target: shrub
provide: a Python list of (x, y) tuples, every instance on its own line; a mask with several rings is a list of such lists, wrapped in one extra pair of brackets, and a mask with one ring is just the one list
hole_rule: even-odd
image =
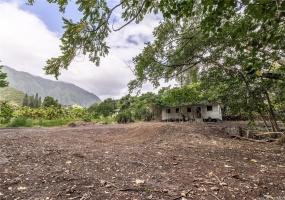
[(86, 114), (82, 116), (82, 120), (85, 122), (91, 122), (92, 120), (92, 119), (91, 115), (87, 114)]
[(32, 125), (32, 121), (22, 116), (21, 116), (17, 118), (16, 118), (13, 120), (11, 120), (13, 121), (6, 126), (10, 127), (31, 127)]
[(117, 117), (116, 115), (117, 123), (127, 123), (134, 122), (132, 118), (132, 115), (130, 111), (126, 110), (126, 111), (118, 113)]
[(0, 118), (2, 122), (6, 123), (10, 122), (11, 118), (13, 117), (13, 113), (14, 111), (11, 105), (8, 104), (8, 102), (4, 101), (2, 103), (1, 101), (0, 108)]

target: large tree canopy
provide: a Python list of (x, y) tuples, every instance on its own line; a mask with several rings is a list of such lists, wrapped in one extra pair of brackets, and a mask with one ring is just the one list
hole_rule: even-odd
[[(188, 11), (183, 9), (185, 6), (179, 7), (182, 11), (177, 14), (179, 18), (167, 19), (160, 24), (154, 32), (155, 40), (153, 44), (149, 43), (145, 48), (141, 54), (134, 58), (136, 79), (130, 84), (130, 88), (140, 87), (145, 81), (150, 81), (156, 86), (160, 83), (157, 81), (161, 78), (168, 80), (173, 78), (195, 66), (201, 66), (205, 69), (214, 66), (218, 66), (236, 73), (257, 74), (257, 75), (269, 78), (272, 73), (273, 68), (284, 71), (285, 64), (284, 60), (285, 54), (284, 38), (285, 30), (285, 1), (271, 1), (201, 1), (202, 3), (192, 1), (191, 8), (193, 12), (188, 15), (184, 14)], [(169, 12), (175, 12), (171, 8)]]
[[(263, 65), (265, 64), (256, 63), (254, 58), (258, 56), (261, 61), (269, 63), (276, 61), (281, 63), (280, 59), (284, 54), (284, 35), (285, 1), (283, 0), (184, 0), (175, 0), (171, 1), (165, 0), (119, 0), (116, 6), (110, 7), (106, 0), (76, 0), (83, 17), (77, 22), (73, 22), (72, 19), (63, 19), (65, 32), (61, 38), (62, 43), (61, 47), (62, 55), (56, 58), (49, 59), (45, 68), (47, 74), (52, 74), (58, 77), (60, 73), (59, 69), (67, 69), (69, 65), (76, 55), (81, 54), (88, 55), (90, 60), (99, 66), (100, 56), (108, 55), (108, 47), (105, 40), (111, 31), (110, 19), (115, 9), (122, 8), (122, 19), (127, 22), (124, 26), (112, 30), (117, 31), (133, 21), (139, 23), (147, 13), (160, 11), (166, 20), (158, 29), (155, 33), (158, 39), (155, 46), (148, 44), (148, 53), (154, 50), (165, 48), (171, 52), (176, 52), (171, 64), (168, 57), (160, 55), (160, 59), (167, 58), (163, 64), (167, 67), (179, 59), (179, 54), (189, 55), (186, 63), (180, 63), (179, 68), (184, 64), (193, 65), (197, 62), (207, 62), (207, 59), (197, 59), (204, 53), (208, 53), (216, 61), (220, 61), (211, 51), (216, 50), (216, 56), (223, 57), (224, 53), (234, 56), (239, 56), (232, 52), (237, 52), (243, 54), (248, 58), (245, 62), (253, 64), (255, 68), (261, 68), (257, 65)], [(170, 70), (160, 67), (157, 69), (150, 69), (150, 73), (159, 73), (168, 78), (177, 73), (175, 70)], [(57, 3), (61, 12), (64, 12), (69, 0), (46, 0), (51, 3)], [(167, 37), (171, 37), (166, 46), (166, 38), (159, 38), (159, 29), (167, 30)], [(199, 52), (194, 54), (193, 60), (187, 49), (192, 51), (199, 47)], [(136, 71), (138, 78), (142, 79), (141, 72), (141, 67)], [(33, 4), (36, 0), (28, 0), (29, 4)], [(158, 74), (151, 78), (151, 79), (160, 77)], [(190, 42), (192, 47), (186, 47)], [(156, 45), (162, 40), (163, 44)], [(201, 41), (193, 38), (199, 37)], [(228, 47), (225, 51), (223, 47)]]

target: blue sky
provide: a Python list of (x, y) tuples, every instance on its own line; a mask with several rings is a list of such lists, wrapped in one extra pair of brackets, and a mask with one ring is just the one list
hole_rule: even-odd
[(35, 14), (37, 16), (47, 25), (48, 29), (54, 32), (63, 33), (63, 28), (62, 30), (63, 23), (61, 19), (63, 17), (69, 19), (73, 19), (73, 21), (79, 21), (81, 14), (78, 10), (78, 5), (74, 2), (76, 1), (70, 1), (66, 8), (65, 13), (63, 13), (59, 12), (59, 8), (57, 4), (51, 3), (46, 2), (48, 1), (43, 0), (39, 0), (32, 6), (25, 4), (21, 4), (19, 7), (21, 10)]
[[(54, 4), (50, 4), (44, 0), (37, 0), (33, 6), (29, 6), (25, 4), (27, 0), (0, 0), (0, 56), (1, 64), (7, 65), (19, 71), (25, 71), (35, 75), (54, 80), (54, 77), (46, 75), (42, 68), (45, 66), (46, 60), (52, 57), (56, 57), (61, 54), (59, 49), (60, 41), (60, 37), (63, 32), (62, 27), (62, 16), (68, 19), (79, 20), (80, 14), (74, 1), (71, 1), (67, 7), (64, 15), (59, 12), (58, 6)], [(119, 98), (128, 93), (127, 83), (135, 78), (130, 69), (126, 67), (125, 63), (131, 64), (131, 60), (143, 50), (145, 43), (153, 40), (152, 32), (159, 22), (159, 16), (150, 14), (139, 24), (132, 23), (120, 31), (116, 32), (112, 32), (106, 40), (107, 45), (111, 47), (109, 55), (101, 59), (100, 67), (96, 67), (94, 63), (89, 62), (87, 57), (77, 57), (71, 64), (68, 71), (62, 70), (59, 79), (61, 81), (72, 83), (84, 89), (97, 95), (102, 99), (110, 98)], [(120, 10), (116, 10), (113, 17), (117, 19), (115, 26), (119, 27), (125, 23), (119, 19), (120, 14)], [(141, 92), (153, 91), (151, 84), (146, 84)]]

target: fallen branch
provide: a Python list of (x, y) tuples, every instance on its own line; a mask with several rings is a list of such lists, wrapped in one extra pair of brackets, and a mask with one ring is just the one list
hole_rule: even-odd
[(252, 142), (264, 143), (268, 142), (272, 142), (272, 138), (271, 140), (256, 140), (248, 138), (246, 138), (239, 136), (234, 135), (230, 135), (231, 138), (240, 139), (240, 140), (244, 140)]
[(118, 191), (144, 191), (147, 189), (143, 188), (121, 188), (123, 189), (118, 189)]
[(265, 136), (270, 137), (276, 137), (274, 138), (279, 137), (280, 137), (284, 135), (284, 133), (282, 132), (263, 132), (255, 134), (256, 137), (267, 137)]

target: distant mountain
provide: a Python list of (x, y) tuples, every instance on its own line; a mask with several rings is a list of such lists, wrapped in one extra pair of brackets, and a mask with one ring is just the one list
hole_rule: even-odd
[(17, 71), (5, 65), (2, 70), (5, 73), (7, 73), (7, 78), (5, 79), (9, 82), (9, 86), (17, 90), (27, 94), (30, 96), (37, 94), (42, 97), (42, 101), (46, 96), (50, 96), (57, 100), (64, 105), (72, 105), (76, 104), (85, 107), (87, 107), (93, 104), (101, 101), (99, 97), (76, 86), (72, 84), (59, 81), (53, 81), (29, 74), (29, 73)]

